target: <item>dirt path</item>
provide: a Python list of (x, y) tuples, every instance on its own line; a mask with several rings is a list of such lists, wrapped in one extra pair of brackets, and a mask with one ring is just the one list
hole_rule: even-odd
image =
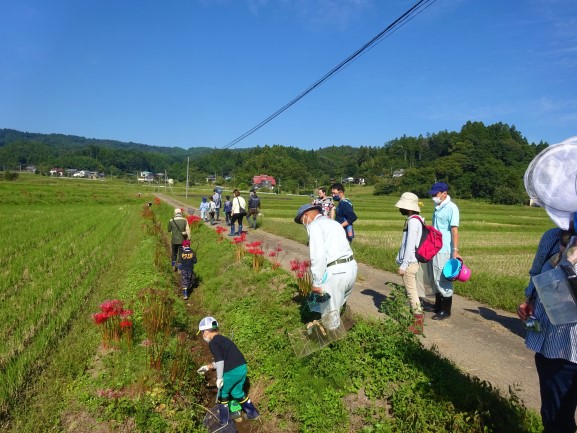
[[(514, 389), (526, 406), (539, 411), (540, 401), (538, 379), (534, 364), (533, 352), (524, 347), (524, 330), (520, 321), (515, 315), (505, 311), (494, 309), (456, 295), (453, 302), (452, 317), (440, 322), (430, 320), (432, 313), (426, 313), (424, 336), (420, 338), (425, 347), (434, 348), (443, 356), (453, 361), (463, 371), (490, 383), (507, 395), (510, 388)], [(387, 282), (402, 283), (401, 278), (394, 274), (359, 263), (359, 276), (353, 292), (348, 302), (354, 314), (359, 316), (384, 317), (378, 310), (382, 301), (389, 293)], [(294, 241), (260, 230), (249, 230), (247, 238), (250, 242), (258, 240), (272, 248), (280, 241), (286, 254), (282, 257), (281, 266), (290, 271), (289, 261), (294, 258), (308, 258), (308, 247)], [(192, 204), (160, 194), (155, 194), (169, 205), (186, 209)]]

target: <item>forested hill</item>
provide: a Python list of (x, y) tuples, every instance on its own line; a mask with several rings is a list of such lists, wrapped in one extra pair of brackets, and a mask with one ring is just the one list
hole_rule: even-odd
[(107, 140), (100, 140), (57, 134), (31, 134), (0, 128), (0, 168), (14, 169), (22, 165), (34, 165), (44, 174), (54, 167), (102, 171), (108, 176), (121, 176), (138, 171), (167, 172), (169, 177), (182, 181), (186, 178), (187, 157), (190, 157), (190, 174), (193, 182), (205, 183), (208, 175), (216, 175), (218, 184), (227, 176), (231, 176), (235, 186), (248, 186), (254, 174), (266, 174), (276, 177), (285, 192), (312, 192), (315, 186), (328, 185), (332, 181), (350, 177), (364, 178), (367, 183), (374, 185), (376, 194), (395, 194), (410, 190), (423, 197), (431, 183), (442, 180), (450, 184), (452, 196), (458, 198), (477, 198), (497, 203), (512, 204), (525, 202), (527, 197), (523, 187), (523, 174), (532, 158), (548, 144), (529, 143), (515, 127), (500, 123), (487, 126), (480, 122), (467, 122), (459, 132), (443, 131), (416, 137), (404, 136), (385, 143), (379, 147), (336, 146), (311, 150), (276, 145), (237, 150), (233, 149), (224, 150), (204, 148), (181, 149)]

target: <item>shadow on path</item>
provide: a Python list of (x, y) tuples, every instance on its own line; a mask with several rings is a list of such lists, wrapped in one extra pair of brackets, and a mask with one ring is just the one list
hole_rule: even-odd
[(480, 306), (476, 309), (467, 309), (463, 310), (474, 314), (478, 314), (484, 319), (498, 323), (505, 328), (514, 334), (520, 337), (525, 338), (526, 332), (521, 321), (515, 317), (509, 317), (501, 315), (492, 309)]

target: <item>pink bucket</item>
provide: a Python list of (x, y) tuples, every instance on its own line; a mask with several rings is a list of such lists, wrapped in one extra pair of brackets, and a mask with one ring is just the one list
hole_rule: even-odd
[(458, 281), (465, 282), (469, 280), (471, 275), (471, 271), (463, 262), (459, 257), (454, 259), (450, 259), (445, 265), (443, 269), (443, 276), (450, 281)]

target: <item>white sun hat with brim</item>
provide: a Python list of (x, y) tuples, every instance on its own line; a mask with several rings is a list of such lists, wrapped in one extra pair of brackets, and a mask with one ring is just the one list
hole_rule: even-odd
[(418, 196), (410, 192), (406, 192), (401, 195), (401, 197), (395, 205), (397, 208), (409, 210), (416, 212), (421, 212), (419, 204), (419, 200)]
[(549, 216), (558, 227), (564, 230), (569, 229), (573, 215), (577, 210), (577, 135), (560, 143), (552, 145), (542, 151), (532, 160), (527, 169), (524, 176), (525, 189), (530, 197), (545, 209)]

